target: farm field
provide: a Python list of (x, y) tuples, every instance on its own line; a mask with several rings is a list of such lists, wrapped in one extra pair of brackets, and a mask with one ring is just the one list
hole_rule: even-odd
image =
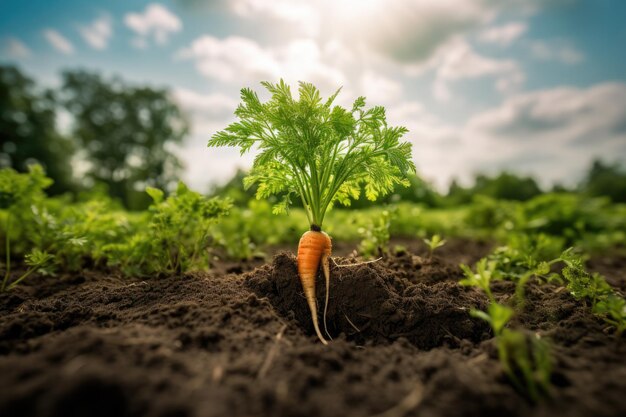
[[(154, 202), (147, 212), (128, 213), (102, 195), (75, 204), (42, 195), (48, 180), (37, 168), (29, 174), (2, 173), (24, 187), (3, 210), (3, 225), (11, 218), (21, 218), (10, 227), (13, 267), (0, 300), (0, 409), (5, 416), (118, 415), (180, 416), (209, 415), (468, 415), (620, 415), (626, 410), (620, 398), (626, 379), (623, 292), (626, 287), (623, 206), (572, 194), (545, 194), (523, 203), (481, 198), (468, 205), (448, 209), (405, 203), (347, 211), (334, 210), (327, 228), (335, 237), (326, 323), (330, 343), (326, 347), (316, 340), (296, 268), (294, 238), (301, 213), (296, 209), (288, 215), (274, 215), (262, 200), (232, 207), (220, 199), (203, 197), (182, 186), (168, 198), (150, 190)], [(492, 304), (512, 309), (505, 327), (523, 337), (500, 345), (503, 335), (472, 311), (489, 312)], [(481, 258), (488, 261), (490, 296), (476, 282)], [(317, 305), (324, 305), (324, 284), (321, 272), (317, 278)], [(435, 230), (445, 234), (447, 242), (430, 248)], [(197, 254), (178, 251), (202, 238)], [(50, 256), (39, 264), (32, 263), (37, 250)], [(168, 240), (170, 225), (175, 225), (177, 240)], [(35, 271), (15, 286), (10, 285), (30, 270)], [(208, 228), (197, 236), (197, 225)], [(461, 265), (472, 267), (469, 277)]]
[[(425, 245), (401, 241), (411, 249), (372, 264), (344, 268), (332, 267), (331, 297), (328, 312), (328, 329), (334, 340), (328, 347), (316, 342), (307, 309), (302, 300), (293, 253), (281, 251), (267, 262), (238, 274), (215, 271), (145, 279), (127, 279), (113, 273), (88, 271), (32, 280), (1, 296), (0, 339), (0, 372), (3, 389), (0, 405), (4, 415), (21, 416), (115, 415), (119, 416), (266, 415), (405, 415), (411, 410), (423, 415), (621, 415), (625, 410), (623, 401), (626, 345), (612, 334), (584, 303), (577, 301), (559, 284), (528, 283), (525, 307), (511, 323), (549, 339), (553, 364), (550, 398), (535, 406), (514, 389), (503, 373), (489, 325), (468, 315), (469, 308), (485, 308), (489, 300), (478, 291), (457, 285), (462, 276), (458, 262), (473, 262), (488, 252), (488, 245), (455, 239), (429, 259)], [(626, 283), (623, 258), (597, 258), (605, 274), (619, 278), (618, 286)], [(514, 283), (502, 280), (492, 287), (497, 300), (506, 301), (514, 291)], [(351, 258), (337, 257), (338, 264), (354, 262)], [(323, 291), (318, 291), (318, 301), (323, 301)]]

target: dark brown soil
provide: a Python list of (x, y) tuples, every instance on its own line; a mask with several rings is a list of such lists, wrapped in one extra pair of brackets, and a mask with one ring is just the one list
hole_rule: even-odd
[[(493, 338), (485, 324), (469, 316), (470, 307), (484, 308), (487, 302), (480, 292), (458, 286), (458, 262), (472, 263), (486, 252), (486, 246), (464, 243), (430, 259), (422, 250), (418, 255), (405, 251), (372, 264), (333, 268), (327, 323), (332, 342), (325, 347), (315, 339), (297, 277), (294, 257), (287, 253), (278, 254), (271, 263), (240, 275), (217, 272), (134, 281), (93, 273), (57, 278), (38, 278), (8, 294), (0, 294), (0, 416), (183, 416), (372, 416), (382, 413), (386, 416), (626, 416), (626, 337), (618, 341), (604, 323), (595, 318), (584, 303), (574, 301), (564, 289), (551, 284), (529, 283), (524, 311), (513, 322), (551, 341), (554, 369), (551, 397), (535, 406), (511, 386), (499, 364)], [(504, 302), (513, 295), (513, 284), (501, 281), (494, 286), (495, 295)], [(323, 307), (324, 292), (321, 277), (318, 281), (318, 304)], [(357, 262), (351, 258), (335, 258), (338, 264)]]

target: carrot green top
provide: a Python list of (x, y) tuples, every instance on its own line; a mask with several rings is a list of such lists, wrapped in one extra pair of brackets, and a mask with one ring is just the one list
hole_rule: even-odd
[(239, 147), (242, 155), (254, 148), (259, 150), (250, 173), (244, 180), (245, 187), (258, 183), (257, 198), (265, 198), (271, 195), (283, 194), (281, 201), (272, 208), (275, 213), (286, 212), (291, 202), (291, 195), (300, 195), (310, 224), (321, 227), (327, 210), (336, 202), (345, 205), (358, 198), (363, 187), (367, 198), (373, 200), (392, 191), (396, 184), (408, 185), (406, 174), (415, 170), (411, 157), (411, 143), (399, 141), (408, 130), (404, 127), (391, 127), (387, 125), (384, 107), (377, 106), (365, 109), (365, 97), (359, 97), (349, 111), (333, 103), (341, 89), (324, 101), (316, 87), (309, 83), (299, 82), (298, 99), (293, 98), (290, 87), (282, 80), (276, 84), (265, 82), (261, 84), (272, 94), (268, 101), (262, 103), (255, 91), (247, 88), (241, 90), (241, 102), (234, 114), (240, 119), (212, 136), (208, 143), (208, 147), (229, 146)]

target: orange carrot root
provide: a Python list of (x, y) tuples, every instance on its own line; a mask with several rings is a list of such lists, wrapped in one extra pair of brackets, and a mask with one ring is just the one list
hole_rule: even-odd
[(329, 276), (328, 260), (331, 252), (331, 242), (330, 238), (325, 232), (311, 230), (304, 233), (301, 238), (299, 243), (297, 260), (299, 276), (309, 308), (311, 312), (312, 320), (317, 336), (323, 344), (327, 344), (326, 340), (322, 335), (319, 326), (317, 312), (315, 284), (318, 270), (321, 262), (323, 264), (326, 281), (326, 298), (325, 313), (328, 302)]

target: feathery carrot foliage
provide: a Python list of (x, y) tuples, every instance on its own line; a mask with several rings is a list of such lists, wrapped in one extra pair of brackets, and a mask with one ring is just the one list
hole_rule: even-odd
[(365, 108), (365, 97), (358, 97), (350, 110), (332, 104), (341, 90), (336, 91), (330, 98), (323, 100), (318, 89), (309, 83), (300, 82), (298, 91), (299, 99), (294, 99), (289, 86), (282, 80), (277, 83), (262, 82), (272, 97), (263, 103), (255, 92), (247, 88), (241, 90), (241, 102), (234, 114), (240, 119), (214, 135), (208, 142), (208, 147), (237, 146), (243, 154), (255, 148), (259, 150), (250, 173), (244, 180), (246, 187), (258, 184), (257, 199), (284, 193), (284, 198), (272, 208), (275, 213), (285, 213), (291, 204), (292, 195), (300, 195), (310, 224), (321, 227), (327, 210), (335, 203), (349, 206), (351, 199), (358, 199), (363, 186), (368, 199), (373, 200), (392, 191), (396, 184), (409, 185), (405, 175), (414, 171), (415, 167), (411, 159), (411, 143), (399, 141), (407, 132), (406, 128), (388, 126), (384, 107)]

